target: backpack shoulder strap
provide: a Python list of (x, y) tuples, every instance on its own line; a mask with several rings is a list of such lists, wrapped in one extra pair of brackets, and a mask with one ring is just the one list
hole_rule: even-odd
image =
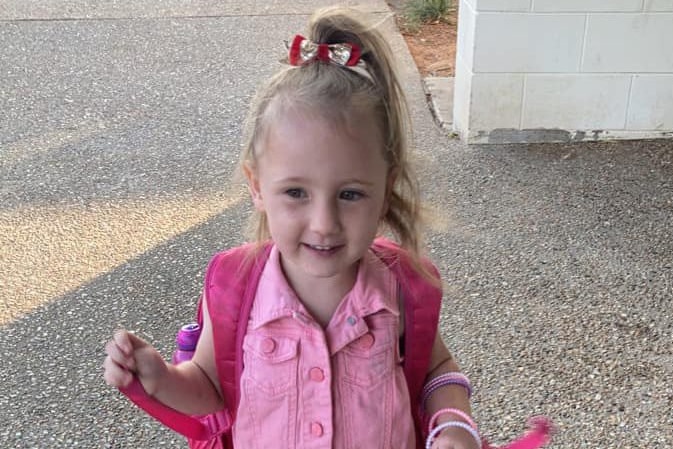
[(242, 370), (242, 341), (247, 329), (247, 323), (259, 278), (270, 249), (270, 245), (265, 245), (258, 254), (252, 245), (245, 245), (215, 255), (211, 260), (206, 271), (204, 292), (198, 304), (197, 317), (200, 325), (203, 321), (201, 302), (205, 297), (208, 302), (209, 313), (213, 324), (216, 364), (225, 404), (233, 404), (225, 410), (202, 417), (195, 417), (185, 414), (167, 406), (147, 394), (136, 376), (128, 387), (119, 390), (139, 407), (166, 426), (192, 440), (203, 441), (209, 440), (231, 429), (238, 402), (238, 384)]
[[(216, 255), (209, 265), (206, 274), (203, 296), (207, 302), (210, 319), (212, 324), (215, 358), (223, 399), (234, 420), (240, 396), (239, 392), (240, 378), (243, 367), (242, 347), (247, 328), (250, 313), (256, 292), (258, 282), (271, 249), (271, 244), (266, 244), (260, 248), (253, 244), (247, 244)], [(199, 309), (199, 321), (201, 321), (201, 314)]]
[(422, 431), (420, 410), (419, 406), (422, 390), (429, 366), (433, 344), (436, 336), (442, 297), (442, 292), (439, 286), (439, 274), (435, 266), (427, 258), (420, 261), (426, 271), (438, 280), (438, 286), (434, 284), (415, 269), (407, 252), (391, 241), (382, 237), (376, 239), (372, 247), (374, 251), (394, 273), (399, 283), (404, 305), (405, 328), (404, 335), (405, 358), (403, 367), (408, 386), (413, 414), (419, 431)]
[[(400, 285), (404, 299), (405, 329), (405, 348), (414, 348), (405, 352), (405, 373), (412, 397), (420, 395), (429, 364), (434, 340), (436, 335), (442, 296), (441, 288), (433, 284), (414, 268), (408, 254), (396, 244), (386, 238), (377, 238), (374, 243), (373, 248), (377, 254), (395, 274)], [(428, 272), (439, 280), (439, 274), (435, 266), (427, 259), (422, 259), (421, 263)]]

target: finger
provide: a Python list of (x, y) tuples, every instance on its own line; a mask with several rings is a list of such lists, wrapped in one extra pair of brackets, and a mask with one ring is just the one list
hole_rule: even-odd
[(145, 347), (149, 345), (146, 341), (132, 333), (126, 330), (121, 329), (116, 331), (113, 338), (117, 343), (122, 350), (125, 354), (130, 354), (136, 350)]
[(107, 355), (114, 363), (118, 365), (122, 368), (126, 370), (135, 371), (136, 367), (134, 353), (132, 350), (129, 354), (123, 350), (118, 341), (113, 339), (108, 342), (105, 347), (105, 351)]
[(133, 374), (117, 363), (108, 356), (104, 361), (103, 365), (104, 371), (104, 379), (107, 384), (119, 388), (127, 387), (133, 380)]
[(115, 331), (113, 336), (113, 340), (120, 350), (127, 355), (133, 354), (134, 347), (132, 339), (132, 334), (124, 329)]

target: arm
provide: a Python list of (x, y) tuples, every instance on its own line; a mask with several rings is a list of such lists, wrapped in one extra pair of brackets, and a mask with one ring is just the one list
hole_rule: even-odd
[[(471, 410), (468, 393), (462, 385), (447, 385), (435, 390), (428, 398), (426, 404), (426, 413), (431, 418), (437, 411), (447, 408), (457, 409), (471, 416)], [(426, 379), (426, 383), (440, 375), (451, 372), (460, 372), (460, 368), (442, 341), (441, 337), (438, 332), (433, 345), (430, 367)], [(472, 435), (465, 430), (457, 427), (449, 427), (440, 433), (433, 444), (433, 448), (469, 449), (478, 448), (477, 443)], [(451, 413), (446, 413), (439, 416), (435, 425), (451, 421), (466, 421), (459, 416)]]
[[(440, 388), (432, 393), (428, 399), (426, 406), (427, 415), (431, 416), (440, 409), (445, 408), (456, 408), (470, 415), (471, 411), (468, 395), (466, 389), (459, 385), (450, 385)], [(439, 375), (451, 372), (460, 372), (460, 368), (444, 344), (438, 332), (433, 345), (430, 367), (426, 379), (426, 383)], [(439, 422), (442, 422), (441, 417)]]
[(158, 351), (144, 340), (124, 330), (117, 331), (112, 339), (106, 346), (107, 356), (104, 363), (105, 372), (104, 376), (107, 383), (116, 387), (127, 387), (136, 375), (147, 393), (166, 405), (184, 413), (192, 415), (203, 415), (222, 409), (224, 405), (219, 390), (213, 351), (212, 326), (204, 303), (204, 326), (193, 360), (176, 365), (165, 362)]

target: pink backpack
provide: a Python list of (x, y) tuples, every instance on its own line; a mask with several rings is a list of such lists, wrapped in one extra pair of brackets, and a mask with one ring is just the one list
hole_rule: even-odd
[[(230, 432), (238, 407), (240, 378), (243, 368), (242, 345), (259, 278), (269, 255), (271, 244), (266, 244), (258, 251), (252, 243), (215, 254), (211, 260), (206, 271), (203, 295), (207, 303), (214, 334), (216, 364), (224, 403), (232, 405), (226, 409), (206, 416), (196, 417), (183, 414), (155, 400), (146, 393), (137, 379), (128, 387), (121, 390), (130, 400), (168, 427), (187, 437), (191, 449), (234, 449)], [(385, 238), (377, 238), (372, 245), (373, 251), (395, 274), (400, 284), (405, 310), (405, 333), (404, 348), (415, 348), (406, 352), (403, 367), (409, 390), (416, 428), (418, 449), (425, 447), (422, 438), (425, 431), (419, 405), (419, 400), (430, 360), (432, 346), (435, 338), (442, 295), (441, 290), (433, 285), (414, 269), (407, 254), (396, 244)], [(547, 442), (550, 428), (546, 420), (538, 420), (533, 431), (504, 449), (533, 449), (541, 446)], [(438, 272), (429, 260), (423, 260), (424, 267), (439, 278)], [(198, 305), (197, 320), (202, 325), (201, 300)], [(494, 448), (484, 441), (484, 449)]]

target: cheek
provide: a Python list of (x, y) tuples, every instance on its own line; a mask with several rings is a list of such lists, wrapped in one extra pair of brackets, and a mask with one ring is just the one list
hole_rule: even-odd
[(282, 233), (286, 233), (290, 228), (295, 227), (301, 222), (302, 215), (301, 214), (302, 209), (296, 205), (289, 204), (281, 198), (281, 199), (267, 197), (265, 204), (265, 210), (269, 224)]
[(372, 204), (358, 210), (352, 210), (345, 213), (344, 219), (351, 224), (353, 228), (367, 235), (369, 234), (376, 233), (380, 225), (383, 214), (380, 209), (378, 201), (376, 204)]

